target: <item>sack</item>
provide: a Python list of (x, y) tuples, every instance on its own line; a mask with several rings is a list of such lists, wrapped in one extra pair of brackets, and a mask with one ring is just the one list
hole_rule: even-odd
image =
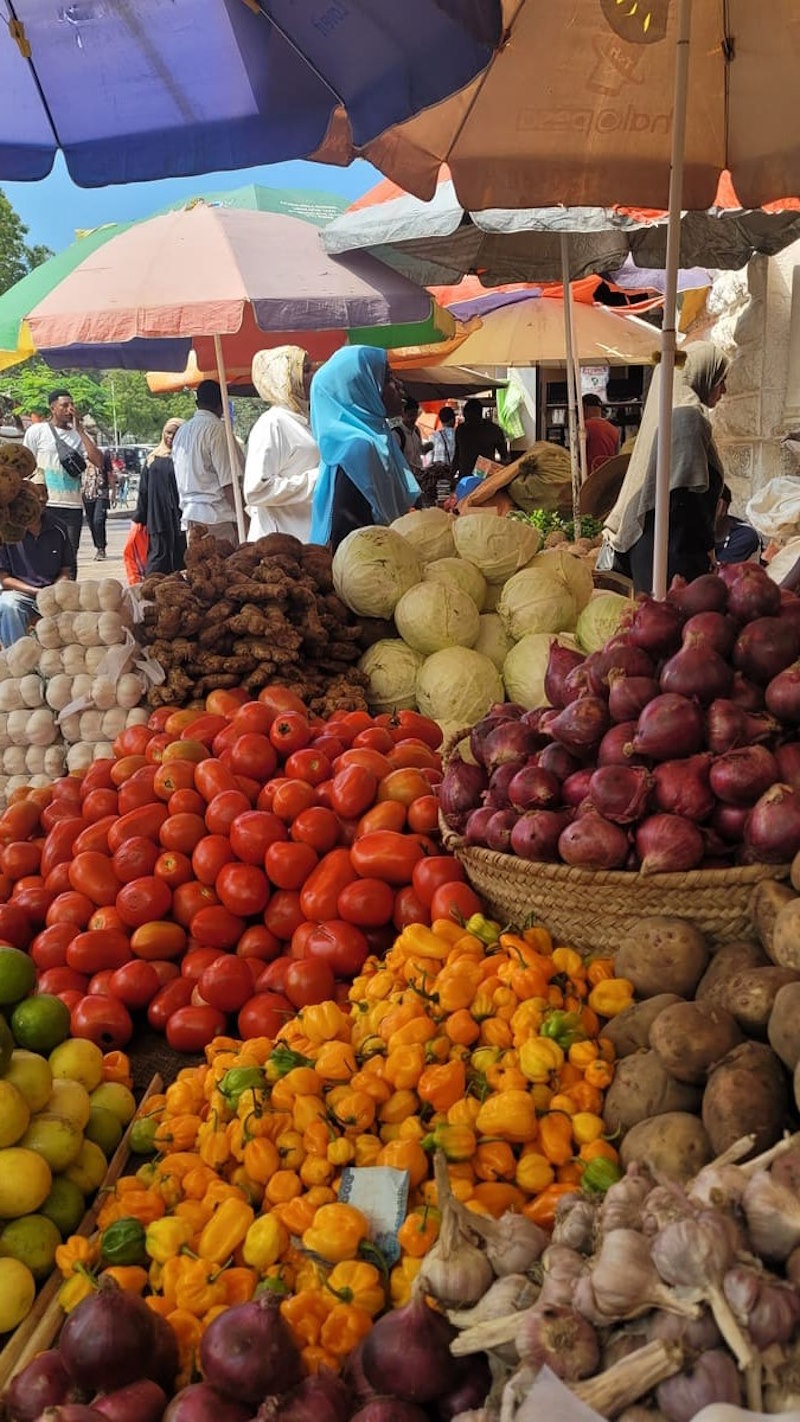
[(87, 466), (87, 461), (79, 450), (74, 449), (60, 437), (53, 425), (51, 427), (59, 460), (66, 474), (70, 477), (79, 480), (82, 476)]

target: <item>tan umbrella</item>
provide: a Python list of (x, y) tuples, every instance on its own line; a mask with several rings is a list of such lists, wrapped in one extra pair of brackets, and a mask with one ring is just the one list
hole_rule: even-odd
[[(467, 337), (452, 353), (438, 360), (435, 347), (429, 347), (425, 364), (439, 370), (451, 365), (473, 369), (491, 366), (525, 366), (537, 364), (561, 364), (570, 360), (565, 324), (565, 302), (558, 298), (533, 298), (493, 311), (482, 318), (480, 328)], [(647, 323), (632, 317), (622, 316), (605, 307), (572, 303), (575, 348), (578, 359), (588, 364), (639, 365), (652, 363), (659, 344), (659, 331)], [(402, 375), (402, 363), (392, 357), (392, 364)], [(415, 363), (422, 364), (417, 350)]]

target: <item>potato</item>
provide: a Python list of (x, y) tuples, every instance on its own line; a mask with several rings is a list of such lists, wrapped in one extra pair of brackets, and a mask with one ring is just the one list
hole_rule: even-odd
[(798, 975), (787, 968), (768, 966), (739, 972), (728, 978), (714, 1005), (722, 1008), (734, 1017), (744, 1032), (749, 1036), (765, 1039), (767, 1035), (767, 1028), (777, 992), (787, 984), (798, 980)]
[(724, 999), (727, 991), (727, 982), (729, 978), (742, 971), (768, 966), (768, 959), (759, 944), (747, 942), (734, 942), (723, 947), (714, 955), (695, 992), (695, 1000), (726, 1007)]
[(715, 1156), (722, 1153), (742, 1137), (752, 1133), (756, 1137), (752, 1154), (761, 1153), (779, 1140), (785, 1127), (788, 1108), (788, 1095), (785, 1075), (779, 1059), (769, 1047), (761, 1043), (749, 1042), (736, 1048), (711, 1073), (702, 1099), (702, 1120), (708, 1134)]
[(770, 1046), (789, 1070), (793, 1072), (800, 1059), (800, 980), (780, 987), (775, 997), (768, 1024), (767, 1036)]
[(800, 971), (800, 898), (793, 898), (780, 908), (774, 920), (769, 956), (774, 963), (782, 967)]
[(790, 873), (790, 879), (792, 887), (795, 891), (800, 892), (800, 852), (797, 853), (792, 861)]
[(750, 897), (749, 910), (758, 938), (769, 958), (774, 961), (772, 943), (775, 921), (780, 910), (796, 898), (792, 889), (787, 883), (780, 883), (774, 880), (763, 880), (754, 887)]
[(620, 1129), (624, 1132), (644, 1120), (667, 1112), (696, 1110), (700, 1103), (700, 1093), (695, 1088), (675, 1080), (665, 1070), (655, 1052), (651, 1050), (626, 1057), (617, 1065), (614, 1080), (606, 1095), (603, 1116), (607, 1127), (612, 1132)]
[(621, 1145), (621, 1162), (626, 1167), (635, 1162), (641, 1162), (655, 1176), (664, 1176), (685, 1183), (694, 1177), (702, 1167), (712, 1159), (712, 1148), (705, 1128), (697, 1116), (684, 1112), (672, 1111), (639, 1123), (628, 1132)]
[(691, 997), (708, 963), (709, 951), (705, 939), (692, 922), (674, 918), (653, 917), (642, 920), (638, 928), (623, 941), (616, 955), (615, 968), (617, 976), (626, 978), (633, 983), (636, 997), (647, 998), (669, 991), (681, 997)]
[(680, 1002), (667, 1008), (658, 1015), (651, 1028), (649, 1042), (665, 1070), (678, 1081), (694, 1084), (703, 1084), (710, 1068), (742, 1041), (742, 1035), (732, 1015), (720, 1008), (696, 1002)]
[(682, 1002), (681, 998), (671, 993), (663, 993), (622, 1011), (604, 1025), (601, 1035), (609, 1040), (614, 1047), (617, 1059), (648, 1048), (651, 1027), (660, 1013), (674, 1004)]

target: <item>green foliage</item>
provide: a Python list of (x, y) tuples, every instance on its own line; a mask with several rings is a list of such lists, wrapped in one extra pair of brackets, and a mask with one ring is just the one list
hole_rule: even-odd
[(196, 408), (194, 396), (188, 391), (172, 395), (153, 395), (148, 387), (145, 373), (140, 371), (114, 371), (105, 373), (101, 378), (103, 393), (107, 402), (108, 416), (104, 423), (111, 429), (113, 425), (112, 395), (116, 411), (116, 421), (121, 441), (131, 436), (136, 443), (158, 443), (164, 424), (171, 417), (189, 418)]
[[(528, 522), (537, 528), (544, 539), (551, 533), (556, 531), (564, 533), (568, 539), (573, 539), (574, 525), (571, 516), (566, 517), (558, 513), (539, 509), (527, 514), (517, 510), (508, 516), (521, 521)], [(585, 538), (595, 538), (602, 533), (603, 523), (585, 514), (581, 519), (581, 536)]]
[(158, 443), (165, 420), (175, 416), (188, 419), (195, 409), (194, 396), (188, 392), (166, 396), (153, 395), (149, 390), (145, 373), (137, 371), (90, 372), (80, 371), (54, 371), (37, 357), (18, 366), (0, 373), (0, 404), (22, 415), (48, 415), (47, 397), (50, 391), (61, 386), (68, 388), (82, 417), (92, 416), (100, 428), (104, 442), (113, 442), (114, 414), (120, 442)]
[(111, 418), (111, 401), (99, 378), (82, 371), (55, 372), (37, 357), (22, 364), (0, 374), (0, 391), (16, 413), (44, 416), (48, 414), (48, 394), (59, 386), (68, 388), (82, 417), (92, 416), (103, 429)]
[(29, 246), (26, 241), (28, 230), (2, 191), (0, 191), (0, 293), (11, 287), (29, 271), (52, 255), (50, 249), (41, 245)]

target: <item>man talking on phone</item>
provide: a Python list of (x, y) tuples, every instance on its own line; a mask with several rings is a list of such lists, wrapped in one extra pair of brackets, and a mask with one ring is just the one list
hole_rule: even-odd
[(54, 389), (48, 397), (50, 416), (49, 421), (31, 425), (25, 434), (24, 443), (36, 458), (38, 470), (44, 475), (51, 515), (64, 529), (77, 559), (83, 519), (82, 480), (88, 462), (100, 471), (104, 465), (102, 452), (85, 430), (68, 389)]

